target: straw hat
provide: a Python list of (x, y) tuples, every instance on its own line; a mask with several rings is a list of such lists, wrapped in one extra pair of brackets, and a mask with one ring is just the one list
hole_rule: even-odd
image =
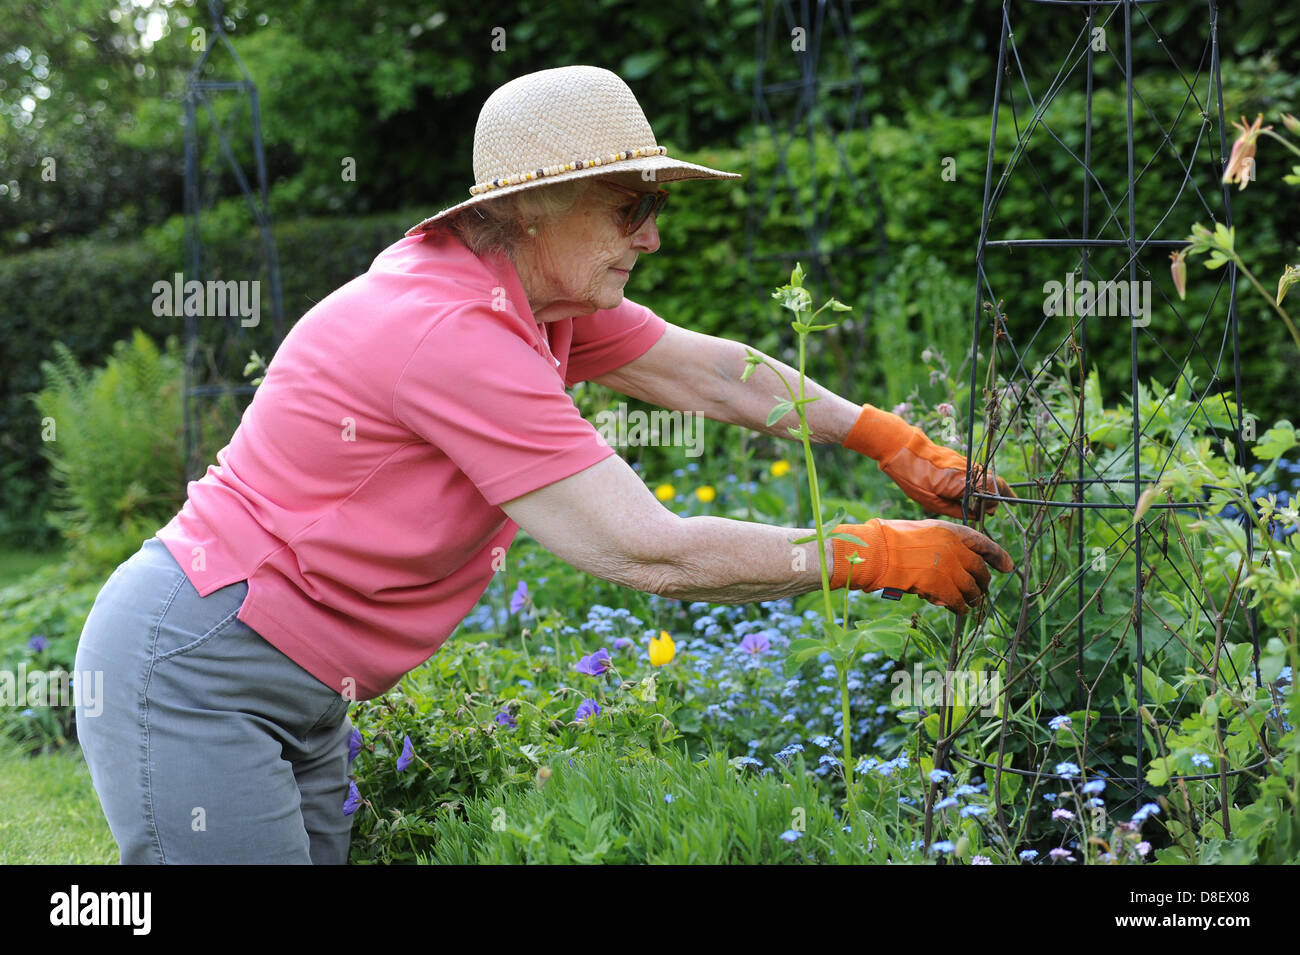
[(664, 182), (700, 178), (740, 178), (739, 174), (720, 171), (668, 157), (666, 147), (659, 146), (639, 104), (627, 84), (615, 74), (599, 67), (576, 65), (531, 73), (507, 82), (491, 94), (483, 106), (476, 125), (473, 154), (475, 185), (470, 188), (471, 198), (431, 216), (407, 231), (408, 237), (428, 230), (435, 222), (458, 211), (499, 196), (554, 183), (614, 173), (641, 172), (647, 181)]

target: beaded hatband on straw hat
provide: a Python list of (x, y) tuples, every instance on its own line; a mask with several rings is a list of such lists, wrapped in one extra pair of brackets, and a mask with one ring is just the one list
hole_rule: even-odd
[(473, 154), (475, 183), (469, 190), (472, 198), (435, 214), (408, 230), (406, 236), (424, 232), (436, 222), (460, 210), (498, 196), (563, 181), (613, 173), (638, 172), (648, 182), (665, 182), (699, 178), (741, 178), (736, 174), (670, 158), (665, 147), (658, 145), (650, 126), (632, 91), (619, 76), (602, 68), (579, 65), (540, 71), (513, 79), (491, 94), (482, 108), (476, 125)]

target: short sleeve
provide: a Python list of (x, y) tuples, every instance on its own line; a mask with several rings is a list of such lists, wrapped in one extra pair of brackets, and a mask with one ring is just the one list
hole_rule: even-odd
[(577, 410), (552, 362), (543, 356), (511, 324), (512, 318), (474, 306), (451, 313), (425, 335), (397, 378), (393, 402), (394, 416), (399, 423), (441, 450), (471, 480), (488, 504), (497, 505), (584, 470), (615, 452)]
[(668, 324), (648, 308), (625, 298), (619, 306), (573, 319), (573, 336), (568, 357), (566, 386), (599, 377), (640, 357), (661, 338)]

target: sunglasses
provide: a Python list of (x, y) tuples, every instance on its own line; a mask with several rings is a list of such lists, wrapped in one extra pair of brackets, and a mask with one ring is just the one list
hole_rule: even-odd
[(638, 231), (648, 218), (657, 216), (668, 200), (669, 194), (666, 190), (658, 189), (653, 192), (644, 192), (612, 183), (604, 180), (595, 180), (598, 184), (637, 198), (637, 202), (627, 207), (623, 224), (626, 235), (631, 235)]

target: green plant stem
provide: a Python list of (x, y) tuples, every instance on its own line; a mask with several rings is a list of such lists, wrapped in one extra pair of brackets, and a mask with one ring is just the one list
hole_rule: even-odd
[[(820, 313), (836, 301), (832, 299), (810, 314), (804, 328), (794, 327), (798, 338), (798, 390), (796, 394), (782, 374), (768, 365), (785, 387), (799, 423), (797, 433), (803, 449), (817, 546), (817, 558), (821, 581), (822, 601), (826, 626), (823, 632), (828, 635), (835, 624), (834, 608), (831, 600), (830, 573), (825, 554), (827, 537), (822, 512), (822, 505), (807, 416), (805, 408), (810, 401), (806, 395), (806, 345), (809, 327)], [(851, 653), (836, 663), (840, 686), (842, 722), (843, 765), (848, 807), (853, 824), (857, 822), (857, 808), (852, 759), (850, 700), (847, 683), (848, 669), (854, 659)], [(848, 627), (847, 596), (843, 627)], [(791, 308), (797, 315), (801, 309)]]
[(810, 504), (813, 513), (818, 549), (818, 559), (821, 576), (825, 617), (828, 623), (834, 623), (834, 613), (830, 595), (829, 577), (825, 559), (825, 535), (815, 463), (813, 457), (805, 407), (805, 383), (806, 333), (800, 333), (799, 338), (798, 368), (799, 372), (799, 392), (795, 407), (799, 422), (800, 437), (804, 452), (810, 495)]
[(1260, 133), (1280, 143), (1298, 157), (1300, 157), (1300, 148), (1298, 148), (1287, 139), (1268, 129), (1261, 129)]
[(842, 736), (844, 776), (846, 783), (846, 793), (851, 811), (853, 823), (857, 823), (857, 811), (854, 772), (851, 760), (851, 740), (850, 701), (847, 683), (848, 660), (842, 665), (837, 666), (840, 686), (842, 722)]
[(1228, 253), (1232, 260), (1271, 307), (1283, 320), (1298, 350), (1300, 350), (1300, 333), (1291, 317), (1277, 302), (1272, 295), (1266, 290), (1255, 276), (1246, 266), (1238, 254), (1233, 250)]
[[(815, 529), (825, 617), (828, 624), (835, 624), (828, 570), (825, 558), (825, 534), (816, 468), (813, 456), (806, 412), (806, 333), (800, 333), (798, 358), (799, 390), (795, 408), (799, 421), (799, 431), (805, 459)], [(847, 670), (850, 660), (837, 665), (841, 696), (843, 763), (847, 798), (853, 822), (857, 821), (855, 786), (853, 774), (849, 693), (847, 685)], [(848, 623), (846, 611), (845, 628)], [(813, 318), (823, 309), (818, 309)]]

